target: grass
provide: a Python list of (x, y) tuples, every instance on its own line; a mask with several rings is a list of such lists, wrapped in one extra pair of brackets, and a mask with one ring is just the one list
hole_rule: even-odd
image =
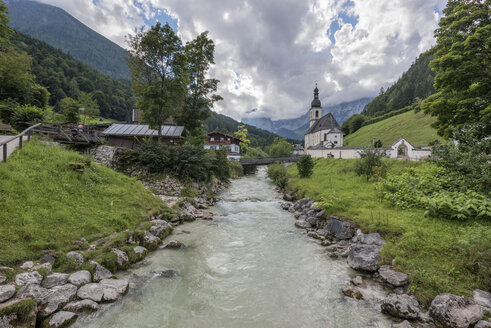
[[(299, 179), (296, 166), (288, 167), (290, 182), (289, 189), (299, 190), (302, 194), (318, 201), (324, 198), (333, 205), (327, 209), (328, 214), (333, 214), (353, 220), (358, 223), (364, 232), (380, 232), (387, 242), (382, 251), (381, 264), (390, 264), (394, 258), (396, 269), (408, 273), (412, 280), (408, 290), (427, 306), (438, 293), (448, 292), (460, 295), (470, 295), (476, 287), (487, 291), (491, 269), (491, 222), (482, 220), (456, 221), (437, 219), (425, 215), (422, 209), (403, 210), (392, 206), (381, 198), (374, 188), (376, 183), (354, 174), (354, 164), (356, 160), (336, 159), (317, 159), (313, 175), (308, 178)], [(431, 164), (387, 159), (388, 171), (395, 174), (400, 173), (407, 167)]]
[(421, 111), (417, 113), (410, 111), (405, 113), (397, 115), (376, 123), (365, 126), (354, 133), (345, 137), (344, 142), (344, 146), (354, 147), (361, 146), (371, 146), (374, 136), (376, 140), (380, 139), (384, 147), (390, 146), (400, 138), (403, 137), (415, 146), (425, 146), (432, 141), (437, 140), (442, 141), (443, 139), (437, 135), (436, 130), (430, 126), (437, 118), (425, 114)]
[[(93, 163), (87, 158), (75, 152), (64, 150), (58, 147), (50, 147), (35, 140), (25, 144), (22, 150), (16, 150), (5, 164), (0, 162), (0, 265), (12, 265), (27, 259), (38, 259), (45, 249), (66, 252), (75, 240), (85, 237), (90, 241), (115, 232), (134, 228), (150, 215), (169, 210), (161, 200), (154, 196), (133, 178), (129, 178), (106, 167)], [(81, 172), (71, 169), (70, 163), (84, 163), (86, 168)]]

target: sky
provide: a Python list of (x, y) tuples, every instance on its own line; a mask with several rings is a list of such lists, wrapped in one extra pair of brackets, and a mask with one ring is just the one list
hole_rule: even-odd
[(184, 42), (188, 42), (202, 32), (207, 30), (215, 43), (215, 63), (209, 75), (220, 80), (218, 93), (225, 99), (215, 104), (215, 111), (240, 119), (247, 116), (266, 117), (281, 119), (298, 117), (309, 109), (314, 87), (317, 81), (323, 106), (376, 96), (381, 88), (391, 86), (420, 54), (435, 45), (434, 31), (437, 27), (447, 0), (193, 0), (37, 0), (62, 8), (86, 25), (126, 49), (126, 37), (140, 27), (153, 25), (157, 22), (168, 22), (178, 33)]

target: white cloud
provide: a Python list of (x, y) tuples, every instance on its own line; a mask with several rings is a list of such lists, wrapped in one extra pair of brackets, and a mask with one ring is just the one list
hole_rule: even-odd
[[(381, 86), (385, 87), (394, 82), (410, 65), (419, 54), (434, 45), (433, 31), (437, 26), (441, 11), (445, 6), (446, 0), (248, 0), (241, 1), (204, 0), (146, 0), (141, 7), (128, 0), (98, 0), (95, 5), (91, 0), (40, 0), (62, 7), (85, 24), (124, 47), (124, 37), (154, 15), (152, 8), (159, 8), (178, 20), (179, 32), (184, 41), (188, 41), (204, 30), (208, 30), (216, 43), (215, 64), (211, 73), (221, 81), (218, 92), (226, 99), (216, 104), (216, 110), (239, 119), (254, 107), (259, 109), (255, 114), (262, 113), (275, 119), (294, 117), (303, 114), (310, 104), (314, 83), (317, 79), (324, 104), (332, 104), (376, 95)], [(330, 31), (332, 27), (340, 28), (336, 31)]]

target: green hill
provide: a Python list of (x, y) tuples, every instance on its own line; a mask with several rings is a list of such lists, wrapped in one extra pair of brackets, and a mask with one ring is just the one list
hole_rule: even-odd
[[(74, 241), (83, 237), (92, 240), (126, 229), (133, 229), (150, 215), (168, 210), (165, 204), (134, 179), (101, 165), (90, 163), (89, 159), (75, 152), (42, 144), (36, 140), (23, 145), (22, 151), (16, 150), (6, 163), (0, 163), (0, 228), (0, 245), (8, 245), (8, 247), (0, 247), (0, 265), (11, 265), (26, 259), (38, 259), (47, 248), (56, 251), (67, 251)], [(70, 163), (86, 163), (83, 173), (70, 168)]]
[(130, 71), (126, 63), (127, 52), (119, 46), (86, 26), (62, 9), (49, 5), (38, 2), (26, 0), (6, 0), (5, 2), (9, 8), (10, 24), (11, 27), (35, 38), (41, 40), (62, 51), (71, 55), (75, 58), (97, 70), (114, 78), (130, 81)]
[(352, 147), (361, 146), (371, 146), (373, 138), (381, 140), (384, 147), (389, 146), (402, 137), (406, 138), (410, 143), (416, 146), (423, 146), (434, 140), (443, 140), (437, 133), (435, 129), (430, 126), (437, 118), (425, 114), (421, 111), (417, 113), (413, 111), (411, 111), (397, 115), (376, 123), (362, 127), (354, 133), (345, 137), (344, 142), (344, 146)]

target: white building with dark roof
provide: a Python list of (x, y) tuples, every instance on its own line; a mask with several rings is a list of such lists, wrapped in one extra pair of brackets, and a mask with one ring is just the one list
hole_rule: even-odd
[(319, 90), (316, 85), (314, 92), (314, 98), (311, 104), (310, 115), (310, 127), (305, 136), (305, 150), (317, 146), (322, 146), (326, 148), (338, 148), (343, 146), (343, 134), (339, 125), (334, 117), (330, 112), (323, 116), (322, 115), (322, 107), (319, 98)]

